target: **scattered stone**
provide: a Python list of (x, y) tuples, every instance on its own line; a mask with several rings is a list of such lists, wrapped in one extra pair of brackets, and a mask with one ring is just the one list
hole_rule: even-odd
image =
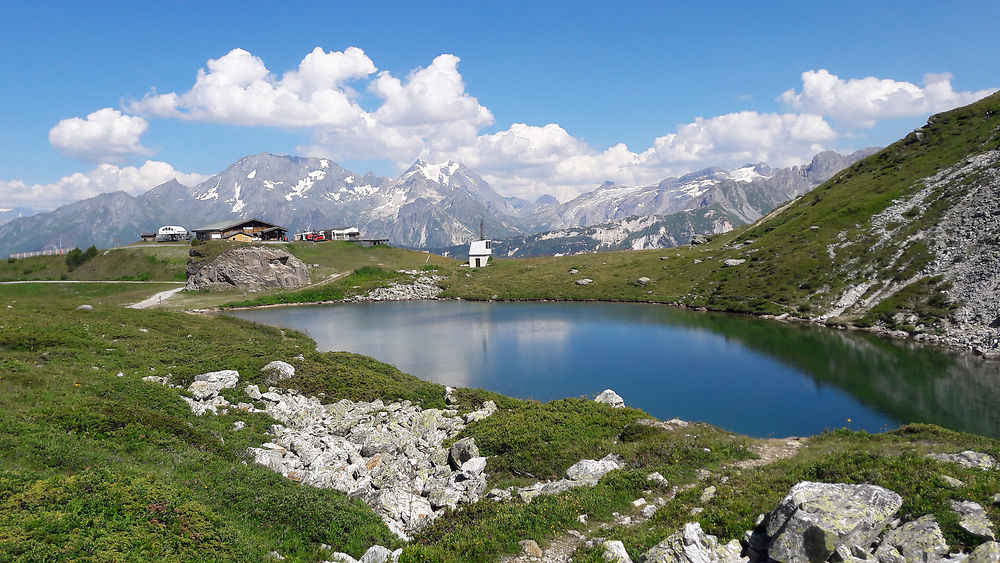
[(989, 520), (983, 507), (977, 503), (970, 501), (956, 501), (952, 500), (950, 503), (951, 508), (959, 517), (959, 526), (964, 530), (970, 534), (992, 540), (996, 539)]
[(475, 422), (487, 418), (496, 412), (497, 407), (494, 401), (490, 400), (484, 402), (481, 409), (467, 413), (463, 416), (463, 420), (467, 423)]
[(589, 278), (583, 278), (578, 280), (574, 283), (577, 285), (584, 286), (591, 285), (593, 282), (593, 280)]
[(93, 311), (94, 309), (92, 305), (87, 304), (83, 304), (83, 305), (78, 306), (77, 305), (76, 310), (83, 311)]
[(711, 240), (707, 236), (700, 234), (696, 234), (692, 236), (690, 243), (691, 245), (695, 245), (706, 244)]
[(534, 540), (523, 540), (518, 543), (520, 544), (524, 553), (529, 556), (534, 557), (539, 557), (539, 558), (543, 556), (543, 551)]
[(241, 430), (246, 427), (246, 423), (243, 421), (237, 421), (233, 423), (233, 427), (232, 427), (234, 431), (238, 431)]
[(700, 514), (704, 511), (704, 507), (692, 507), (689, 512), (691, 516), (696, 516)]
[(605, 562), (614, 563), (633, 563), (623, 544), (620, 540), (608, 540), (603, 542), (602, 547), (604, 548), (602, 556)]
[(659, 508), (653, 504), (648, 504), (642, 507), (641, 513), (645, 519), (651, 518)]
[(367, 550), (358, 561), (358, 563), (396, 563), (398, 560), (402, 550), (400, 548), (394, 552), (380, 545), (374, 545)]
[(120, 371), (115, 375), (118, 377), (124, 377), (125, 374), (121, 371)]
[(596, 484), (604, 475), (611, 471), (620, 467), (619, 458), (614, 454), (610, 454), (599, 460), (582, 460), (573, 465), (566, 470), (566, 476), (569, 480)]
[(453, 469), (460, 469), (463, 464), (471, 459), (480, 457), (480, 452), (473, 437), (467, 437), (457, 441), (450, 447), (448, 461)]
[(639, 561), (646, 563), (698, 563), (719, 562), (732, 563), (745, 561), (750, 559), (741, 557), (742, 548), (738, 540), (732, 540), (724, 545), (720, 545), (716, 536), (706, 535), (698, 522), (686, 523), (683, 528), (668, 537), (645, 553)]
[(838, 545), (866, 548), (870, 546), (902, 504), (902, 498), (890, 490), (873, 485), (836, 484), (801, 482), (794, 486), (774, 510), (765, 517), (761, 529), (753, 534), (750, 541), (751, 547), (777, 561), (824, 561), (831, 556)]
[(282, 361), (271, 361), (260, 370), (265, 376), (265, 383), (268, 385), (275, 385), (278, 381), (290, 378), (295, 375), (295, 368), (291, 365)]
[(924, 561), (931, 561), (936, 560), (948, 553), (949, 549), (938, 524), (932, 515), (926, 515), (887, 532), (874, 555), (881, 561), (891, 562)]
[[(462, 431), (465, 426), (461, 418), (437, 409), (421, 409), (406, 401), (395, 403), (342, 401), (324, 405), (318, 399), (293, 392), (270, 391), (263, 394), (266, 413), (279, 422), (271, 427), (272, 441), (256, 448), (249, 448), (248, 453), (255, 462), (306, 486), (335, 489), (362, 500), (378, 513), (391, 531), (404, 540), (449, 508), (477, 501), (487, 488), (485, 462), (471, 440), (456, 442), (455, 453), (441, 444)], [(461, 461), (455, 467), (449, 462), (452, 457)]]
[(925, 457), (938, 461), (956, 463), (964, 467), (972, 469), (991, 470), (996, 466), (996, 461), (991, 455), (967, 450), (959, 453), (949, 454), (942, 453), (934, 454), (929, 454)]
[(235, 370), (221, 370), (218, 371), (201, 374), (195, 376), (194, 381), (188, 388), (197, 401), (204, 401), (216, 397), (221, 390), (235, 387), (239, 379), (239, 373)]
[(568, 273), (572, 275), (575, 274), (579, 273), (579, 270), (575, 268), (573, 268), (569, 270)]
[(700, 497), (700, 502), (705, 503), (709, 502), (715, 497), (716, 493), (716, 486), (710, 486), (705, 489)]
[(969, 556), (965, 563), (995, 563), (1000, 562), (1000, 543), (993, 541), (989, 541), (978, 546)]
[(633, 507), (637, 508), (643, 506), (647, 504), (647, 502), (644, 498), (640, 498), (635, 500), (632, 502)]
[(664, 487), (668, 486), (668, 480), (661, 475), (661, 474), (657, 472), (653, 472), (647, 476), (647, 480)]
[(249, 385), (244, 389), (245, 394), (253, 400), (261, 400), (262, 395), (257, 385)]
[(960, 480), (950, 476), (943, 474), (940, 476), (946, 485), (952, 488), (960, 488), (964, 486), (964, 482)]
[(700, 264), (704, 261), (703, 260), (699, 259), (693, 259), (693, 264)]
[(742, 264), (747, 261), (744, 259), (725, 259), (723, 267), (734, 267)]
[(643, 276), (643, 277), (638, 278), (636, 282), (639, 286), (644, 286), (652, 280), (648, 277)]
[(626, 405), (622, 397), (621, 397), (611, 389), (606, 389), (599, 394), (595, 399), (595, 402), (609, 405), (614, 408), (622, 408)]

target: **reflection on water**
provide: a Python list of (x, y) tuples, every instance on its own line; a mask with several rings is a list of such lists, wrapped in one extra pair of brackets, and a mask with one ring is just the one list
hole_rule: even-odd
[(512, 396), (542, 400), (576, 396), (592, 396), (610, 386), (630, 404), (661, 418), (675, 417), (709, 422), (734, 431), (757, 436), (807, 435), (842, 426), (878, 432), (904, 422), (926, 422), (1000, 438), (1000, 413), (994, 407), (1000, 398), (1000, 363), (911, 343), (886, 340), (864, 334), (761, 320), (743, 316), (699, 313), (660, 306), (626, 304), (411, 302), (279, 308), (235, 312), (234, 316), (305, 331), (317, 341), (320, 350), (344, 350), (372, 356), (426, 380), (454, 386), (481, 387)]

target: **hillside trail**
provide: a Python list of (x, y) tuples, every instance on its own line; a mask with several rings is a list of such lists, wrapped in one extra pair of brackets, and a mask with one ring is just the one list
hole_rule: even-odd
[[(647, 516), (640, 512), (630, 514), (613, 513), (613, 520), (609, 522), (593, 522), (585, 531), (570, 530), (554, 538), (545, 546), (531, 546), (519, 555), (502, 557), (499, 561), (503, 563), (529, 563), (542, 562), (563, 563), (572, 561), (572, 555), (581, 545), (590, 540), (600, 543), (596, 540), (613, 539), (599, 537), (599, 531), (615, 526), (637, 526), (648, 520), (652, 515)], [(759, 458), (735, 462), (724, 466), (745, 469), (763, 466), (794, 456), (807, 443), (808, 438), (789, 437), (774, 439), (761, 439), (750, 448)], [(668, 501), (673, 499), (677, 493), (696, 487), (698, 482), (703, 481), (714, 474), (708, 470), (699, 470), (695, 482), (673, 487), (666, 497)], [(539, 547), (534, 555), (527, 552), (534, 547)]]

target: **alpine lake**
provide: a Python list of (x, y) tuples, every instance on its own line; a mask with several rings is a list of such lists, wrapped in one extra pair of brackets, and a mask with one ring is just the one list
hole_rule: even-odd
[(698, 312), (659, 305), (607, 303), (504, 303), (453, 301), (417, 301), (283, 307), (233, 311), (227, 314), (259, 323), (301, 330), (317, 341), (320, 351), (347, 351), (370, 356), (430, 382), (457, 387), (483, 388), (514, 397), (544, 401), (567, 397), (592, 397), (609, 387), (623, 397), (627, 405), (641, 409), (658, 418), (708, 422), (734, 432), (757, 437), (806, 436), (841, 427), (878, 433), (905, 423), (923, 422), (1000, 439), (1000, 362), (907, 341), (891, 340), (864, 333), (736, 315)]

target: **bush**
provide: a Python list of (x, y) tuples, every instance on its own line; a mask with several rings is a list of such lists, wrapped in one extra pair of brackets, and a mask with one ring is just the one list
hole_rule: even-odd
[(65, 262), (69, 271), (72, 271), (84, 263), (86, 260), (82, 251), (78, 248), (74, 248), (66, 254)]
[(197, 246), (204, 245), (206, 241), (196, 238), (192, 238), (191, 241), (191, 246)]
[(8, 264), (9, 263), (15, 263), (17, 259), (15, 257), (11, 256), (7, 259)]
[(90, 245), (83, 254), (85, 261), (93, 258), (97, 256), (98, 251), (95, 245)]

